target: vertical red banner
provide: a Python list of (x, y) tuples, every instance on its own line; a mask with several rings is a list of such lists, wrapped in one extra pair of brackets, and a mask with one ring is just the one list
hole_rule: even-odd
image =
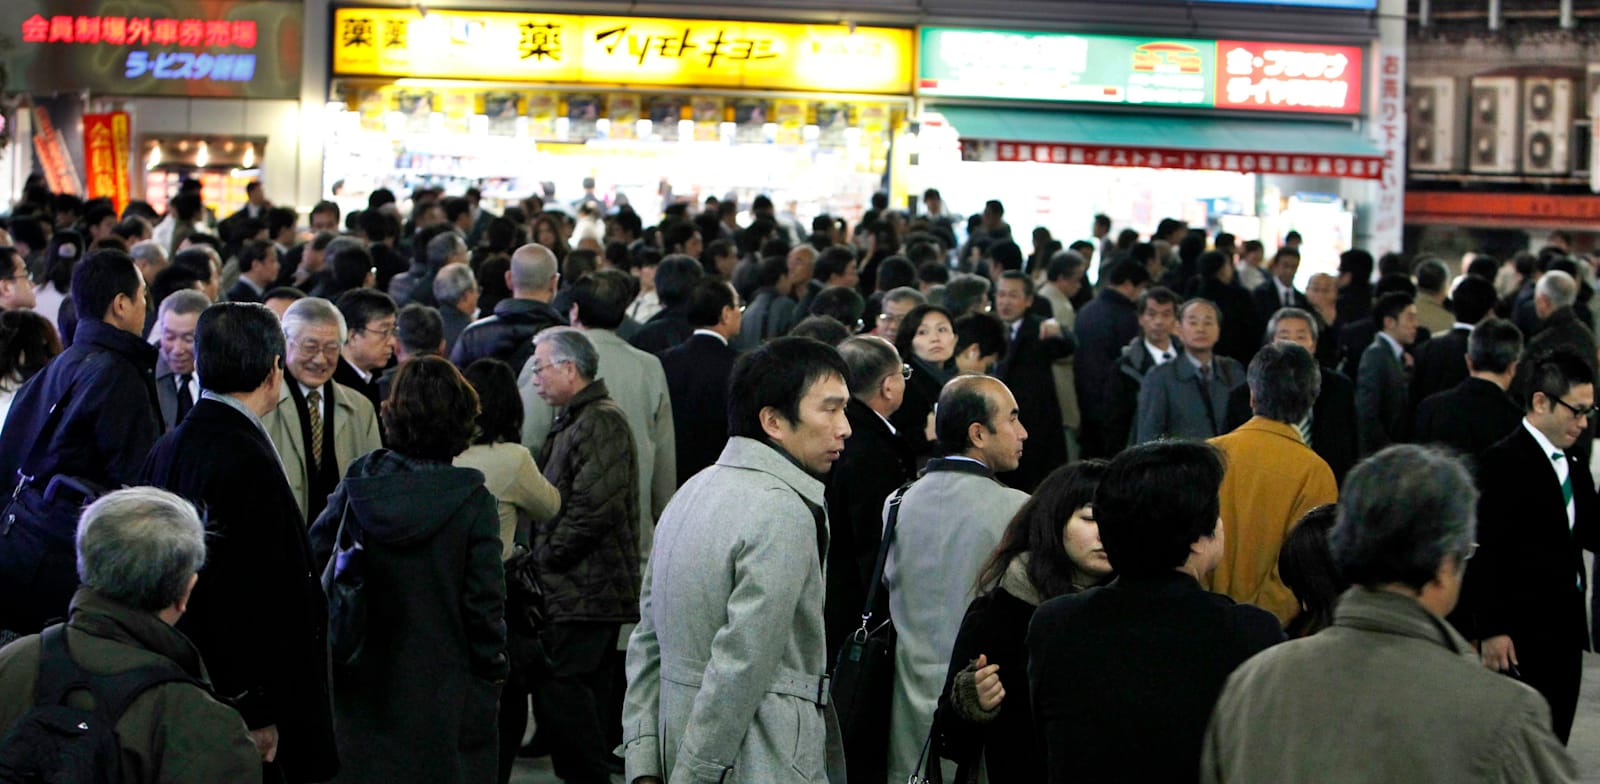
[[(116, 145), (113, 114), (84, 114), (85, 181), (88, 198), (109, 198), (115, 202), (120, 193), (125, 200), (127, 191), (126, 166), (118, 172)], [(119, 214), (126, 201), (115, 205)], [(126, 157), (125, 151), (121, 157), (125, 163)]]
[(130, 170), (129, 159), (131, 154), (130, 117), (126, 111), (111, 112), (112, 146), (114, 171), (113, 180), (115, 192), (112, 199), (119, 217), (130, 201)]

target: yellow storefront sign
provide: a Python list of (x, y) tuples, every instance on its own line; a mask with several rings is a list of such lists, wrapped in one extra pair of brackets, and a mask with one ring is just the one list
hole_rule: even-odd
[(765, 89), (902, 94), (911, 93), (913, 41), (910, 29), (772, 23), (431, 10), (425, 15), (413, 8), (336, 8), (333, 33), (333, 73), (340, 76), (406, 77), (555, 83)]

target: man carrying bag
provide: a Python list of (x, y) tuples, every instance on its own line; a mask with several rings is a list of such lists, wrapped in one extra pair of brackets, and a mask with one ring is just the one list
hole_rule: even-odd
[(38, 632), (51, 618), (64, 617), (77, 582), (72, 540), (80, 510), (105, 490), (135, 483), (147, 454), (162, 431), (153, 378), (158, 351), (140, 338), (146, 312), (144, 281), (128, 254), (108, 249), (88, 255), (73, 271), (71, 295), (80, 318), (73, 345), (19, 389), (0, 437), (0, 481), (14, 482), (11, 499), (0, 517), (0, 628), (19, 633)]

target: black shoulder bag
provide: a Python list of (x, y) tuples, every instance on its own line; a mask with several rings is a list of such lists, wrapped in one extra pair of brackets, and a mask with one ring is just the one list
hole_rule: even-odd
[(365, 581), (365, 556), (363, 543), (351, 524), (350, 513), (350, 501), (347, 495), (336, 536), (334, 551), (326, 565), (321, 580), (329, 605), (329, 638), (332, 660), (336, 666), (354, 665), (359, 658), (366, 640), (368, 608)]
[(869, 586), (860, 628), (841, 646), (832, 676), (831, 697), (839, 720), (850, 782), (883, 782), (887, 774), (887, 755), (894, 676), (894, 662), (897, 636), (892, 619), (886, 615), (879, 624), (873, 626), (875, 602), (882, 584), (889, 549), (894, 539), (899, 511), (904, 493), (910, 487), (908, 483), (896, 491), (889, 501), (883, 537), (878, 550), (872, 582)]

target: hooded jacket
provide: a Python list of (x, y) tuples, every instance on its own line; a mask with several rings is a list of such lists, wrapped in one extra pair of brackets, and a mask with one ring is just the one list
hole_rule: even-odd
[(484, 486), (483, 473), (380, 449), (355, 461), (310, 532), (318, 570), (323, 568), (334, 550), (341, 522), (363, 546), (368, 621), (364, 649), (355, 664), (335, 668), (333, 678), (336, 729), (343, 769), (337, 781), (479, 782), (493, 780), (497, 769), (498, 684), (507, 674), (503, 568), (495, 499)]

